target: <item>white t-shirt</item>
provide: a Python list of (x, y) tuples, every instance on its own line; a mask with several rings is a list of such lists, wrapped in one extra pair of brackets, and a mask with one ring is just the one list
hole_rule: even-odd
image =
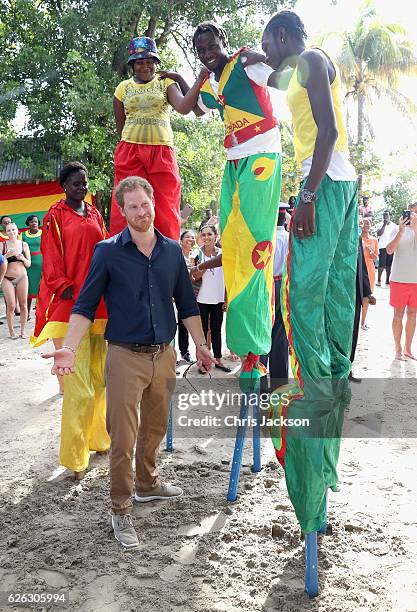
[[(240, 159), (252, 155), (263, 153), (281, 153), (282, 149), (281, 144), (281, 137), (279, 127), (277, 126), (264, 133), (256, 136), (242, 143), (232, 146), (227, 149), (227, 159), (230, 160)], [(270, 75), (274, 70), (262, 62), (257, 64), (244, 68), (247, 75), (250, 79), (260, 86), (267, 87), (268, 80)], [(216, 95), (218, 94), (219, 83), (216, 81), (214, 73), (210, 73), (209, 79), (212, 88)], [(208, 108), (203, 102), (200, 95), (198, 101), (198, 105), (202, 111), (207, 112), (214, 109)], [(274, 108), (273, 99), (271, 99), (274, 117), (277, 116), (275, 106)]]
[(277, 226), (276, 233), (276, 243), (274, 257), (273, 268), (273, 272), (274, 278), (282, 274), (284, 264), (288, 249), (289, 239), (289, 234), (283, 226)]
[[(349, 160), (348, 152), (333, 150), (329, 165), (326, 174), (334, 181), (356, 181), (357, 177), (356, 170)], [(313, 155), (302, 162), (302, 170), (303, 178), (307, 177), (311, 168)]]
[[(204, 304), (214, 304), (223, 303), (225, 300), (225, 287), (223, 270), (222, 266), (217, 268), (209, 269), (205, 271), (202, 277), (202, 283), (197, 296), (197, 302)], [(200, 252), (201, 254), (200, 264), (217, 256), (222, 252), (219, 248), (216, 252), (212, 257), (207, 257), (201, 248)]]
[[(398, 225), (392, 222), (390, 222), (385, 228), (383, 234), (378, 237), (378, 241), (379, 249), (386, 248), (387, 245), (393, 240), (397, 233), (398, 229)], [(376, 231), (378, 231), (383, 227), (383, 222), (380, 222), (376, 227)]]
[(413, 283), (417, 284), (417, 240), (414, 230), (407, 226), (401, 238), (398, 246), (394, 254), (390, 277), (391, 281), (403, 283)]

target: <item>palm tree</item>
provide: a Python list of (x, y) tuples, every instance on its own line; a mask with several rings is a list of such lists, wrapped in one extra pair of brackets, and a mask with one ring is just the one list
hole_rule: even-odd
[(353, 31), (338, 33), (342, 40), (342, 46), (337, 60), (340, 70), (342, 80), (347, 88), (346, 99), (353, 99), (357, 105), (357, 133), (356, 144), (361, 145), (364, 140), (366, 125), (372, 137), (372, 128), (369, 115), (366, 111), (368, 105), (371, 106), (373, 101), (382, 97), (389, 99), (394, 107), (404, 114), (410, 116), (417, 112), (417, 108), (412, 101), (398, 90), (399, 82), (401, 76), (417, 74), (417, 57), (414, 51), (412, 42), (407, 39), (407, 32), (401, 25), (394, 23), (388, 23), (378, 16), (370, 0), (364, 4)]

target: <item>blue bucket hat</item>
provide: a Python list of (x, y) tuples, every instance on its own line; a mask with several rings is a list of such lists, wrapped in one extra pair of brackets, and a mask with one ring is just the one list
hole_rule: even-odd
[(157, 47), (155, 42), (152, 38), (146, 37), (137, 37), (130, 40), (129, 51), (128, 64), (137, 59), (155, 58), (159, 62), (161, 61), (158, 55)]

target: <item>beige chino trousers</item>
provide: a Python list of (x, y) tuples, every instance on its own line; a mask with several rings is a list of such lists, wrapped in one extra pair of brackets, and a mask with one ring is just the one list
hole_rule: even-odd
[(176, 359), (175, 349), (170, 345), (163, 351), (154, 354), (135, 352), (127, 348), (109, 343), (105, 369), (107, 408), (107, 430), (111, 438), (110, 459), (110, 493), (113, 513), (118, 514), (127, 514), (131, 512), (134, 480), (132, 462), (135, 444), (136, 452), (135, 486), (137, 491), (145, 492), (157, 487), (159, 483), (156, 467), (156, 462), (159, 446), (166, 432), (168, 420), (170, 399), (175, 387), (176, 377), (175, 369)]

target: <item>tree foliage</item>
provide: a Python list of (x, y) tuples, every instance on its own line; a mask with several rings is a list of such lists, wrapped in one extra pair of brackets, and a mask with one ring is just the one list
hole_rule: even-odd
[[(417, 109), (411, 100), (398, 91), (399, 80), (402, 75), (417, 76), (417, 58), (413, 44), (404, 27), (396, 23), (387, 22), (379, 16), (373, 6), (372, 2), (368, 0), (363, 6), (353, 30), (337, 33), (342, 42), (341, 51), (337, 59), (343, 81), (347, 89), (346, 97), (354, 99), (357, 104), (358, 119), (357, 124), (357, 142), (362, 142), (365, 136), (365, 125), (370, 123), (366, 105), (370, 108), (375, 100), (383, 96), (387, 97), (395, 107), (405, 114), (414, 114)], [(335, 34), (331, 32), (325, 38)]]
[(192, 205), (196, 213), (192, 216), (194, 222), (206, 208), (218, 209), (221, 181), (226, 155), (223, 145), (224, 131), (222, 122), (219, 117), (214, 115), (207, 119), (190, 119), (176, 115), (173, 122), (175, 142), (178, 163), (181, 171), (182, 187), (182, 200)]
[[(254, 25), (254, 11), (269, 14), (279, 9), (280, 0), (153, 0), (141, 2), (126, 0), (121, 3), (107, 0), (4, 0), (0, 7), (1, 102), (0, 137), (4, 144), (3, 156), (12, 157), (16, 152), (14, 145), (17, 135), (13, 127), (13, 121), (19, 108), (25, 108), (27, 118), (25, 131), (47, 147), (56, 146), (62, 151), (64, 160), (78, 158), (88, 166), (93, 190), (98, 190), (108, 201), (113, 179), (113, 153), (117, 140), (112, 111), (113, 92), (118, 82), (127, 76), (126, 56), (129, 39), (137, 34), (144, 34), (155, 38), (161, 51), (164, 69), (176, 68), (184, 61), (183, 52), (192, 58), (191, 37), (193, 29), (199, 21), (216, 18), (229, 29), (231, 48), (258, 42), (260, 33)], [(218, 192), (220, 171), (213, 168), (213, 163), (222, 163), (217, 142), (221, 130), (216, 122), (199, 123), (197, 130), (193, 120), (189, 125), (181, 118), (175, 117), (174, 124), (185, 197), (201, 208), (208, 197), (208, 191)], [(42, 164), (42, 154), (37, 160), (32, 150), (27, 156), (28, 163)], [(43, 178), (51, 178), (50, 169), (44, 168)], [(196, 169), (189, 168), (194, 162)]]
[(348, 31), (327, 34), (322, 38), (322, 42), (334, 35), (338, 36), (342, 41), (341, 51), (337, 58), (342, 80), (347, 88), (346, 98), (348, 102), (351, 98), (356, 105), (357, 119), (357, 131), (355, 140), (357, 147), (355, 159), (358, 163), (357, 171), (362, 185), (362, 174), (361, 167), (367, 164), (367, 155), (370, 147), (363, 146), (367, 138), (373, 139), (371, 115), (372, 105), (382, 97), (389, 100), (395, 108), (407, 116), (412, 116), (417, 112), (417, 108), (411, 99), (401, 93), (398, 88), (400, 77), (404, 75), (417, 76), (417, 57), (413, 44), (404, 27), (396, 23), (387, 22), (378, 15), (371, 0), (367, 0), (362, 7), (354, 28)]
[(368, 192), (372, 190), (372, 183), (382, 177), (384, 166), (382, 159), (374, 152), (373, 143), (371, 139), (365, 139), (359, 143), (351, 143), (349, 147), (350, 159), (351, 162), (354, 166), (358, 175), (363, 177), (363, 190)]
[(413, 171), (406, 171), (401, 173), (396, 180), (385, 188), (383, 192), (383, 195), (386, 206), (390, 211), (393, 220), (397, 221), (401, 215), (403, 210), (407, 209), (409, 204), (417, 200), (417, 174)]
[(300, 170), (297, 166), (295, 158), (295, 154), (293, 144), (293, 134), (291, 128), (286, 122), (281, 122), (282, 154), (282, 178), (281, 201), (288, 203), (289, 197), (298, 193), (301, 179), (302, 177)]

